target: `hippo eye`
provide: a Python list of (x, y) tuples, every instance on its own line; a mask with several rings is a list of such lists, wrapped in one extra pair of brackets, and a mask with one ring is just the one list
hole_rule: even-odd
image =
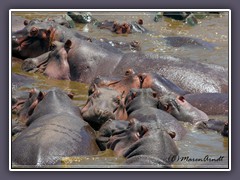
[(128, 69), (125, 73), (126, 76), (134, 74), (134, 73), (133, 69)]

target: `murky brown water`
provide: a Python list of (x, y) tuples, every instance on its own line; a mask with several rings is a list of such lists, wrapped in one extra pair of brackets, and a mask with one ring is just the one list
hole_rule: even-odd
[[(121, 22), (126, 21), (136, 21), (142, 17), (145, 27), (152, 32), (145, 34), (138, 33), (127, 35), (117, 35), (105, 30), (100, 30), (89, 24), (87, 25), (77, 24), (76, 28), (85, 35), (99, 39), (102, 38), (106, 38), (112, 40), (130, 41), (135, 40), (139, 41), (141, 44), (142, 51), (149, 53), (153, 52), (162, 55), (169, 55), (179, 57), (187, 57), (195, 61), (221, 65), (227, 68), (229, 63), (228, 56), (228, 14), (224, 13), (220, 15), (212, 15), (203, 19), (199, 19), (200, 23), (196, 26), (190, 26), (181, 22), (169, 19), (170, 18), (163, 18), (157, 23), (153, 21), (154, 12), (92, 12), (93, 16), (99, 20), (117, 20)], [(215, 168), (226, 168), (228, 164), (228, 138), (224, 138), (218, 133), (209, 131), (205, 132), (193, 130), (191, 126), (187, 123), (183, 125), (187, 128), (188, 133), (182, 141), (177, 142), (180, 152), (178, 161), (174, 162), (174, 168), (191, 168), (195, 167), (208, 168), (208, 167)], [(12, 71), (21, 74), (32, 76), (37, 80), (32, 86), (22, 87), (18, 90), (27, 90), (33, 87), (44, 89), (48, 89), (52, 87), (59, 87), (64, 90), (74, 92), (74, 102), (81, 107), (87, 99), (87, 93), (88, 85), (76, 82), (49, 79), (41, 74), (37, 73), (32, 74), (22, 72), (19, 64), (15, 63), (12, 67)], [(182, 36), (198, 38), (216, 44), (215, 48), (211, 50), (200, 48), (186, 48), (180, 47), (178, 48), (167, 46), (165, 42), (162, 38), (170, 36)], [(92, 164), (96, 165), (117, 164), (121, 164), (122, 162), (121, 158), (117, 158), (106, 153), (105, 155), (89, 157), (80, 157), (80, 160), (71, 165), (71, 167), (81, 167), (81, 165), (88, 165)], [(16, 12), (15, 15), (20, 15), (28, 19), (41, 18), (64, 13), (65, 12)], [(184, 157), (205, 159), (205, 162), (195, 161), (180, 159)], [(210, 161), (209, 158), (218, 158), (223, 156), (222, 161)], [(228, 117), (220, 116), (222, 117), (215, 117), (227, 121)], [(62, 166), (68, 168), (70, 165)]]

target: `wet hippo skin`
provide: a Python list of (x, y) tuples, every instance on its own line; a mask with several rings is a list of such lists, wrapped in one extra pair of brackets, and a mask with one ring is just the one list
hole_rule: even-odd
[(182, 59), (168, 56), (166, 57), (155, 54), (129, 53), (125, 54), (119, 51), (107, 43), (95, 40), (91, 42), (87, 40), (88, 38), (82, 35), (78, 31), (68, 29), (53, 22), (43, 22), (32, 25), (28, 25), (22, 30), (12, 34), (13, 56), (25, 59), (26, 58), (38, 56), (48, 51), (52, 41), (60, 41), (64, 43), (69, 39), (72, 43), (67, 57), (70, 69), (70, 80), (89, 83), (97, 76), (121, 75), (126, 69), (133, 68), (138, 72), (155, 72), (165, 77), (184, 90), (192, 93), (201, 92), (228, 92), (227, 70), (219, 66), (199, 63), (186, 59)]
[(93, 90), (92, 88), (92, 94), (89, 96), (87, 101), (83, 108), (81, 108), (81, 113), (84, 120), (90, 124), (93, 128), (93, 129), (98, 130), (102, 125), (105, 122), (110, 119), (119, 119), (126, 120), (127, 118), (127, 114), (124, 103), (124, 99), (122, 95), (120, 93), (113, 89), (109, 88), (100, 88), (96, 86), (95, 85)]
[(190, 94), (184, 95), (184, 98), (191, 104), (204, 112), (208, 115), (227, 115), (229, 110), (229, 101), (228, 94), (220, 93), (198, 93), (194, 94)]
[(161, 128), (149, 129), (141, 123), (134, 119), (129, 120), (131, 121), (111, 120), (107, 121), (99, 130), (99, 135), (97, 141), (100, 146), (103, 150), (107, 148), (111, 149), (115, 152), (117, 156), (125, 156), (126, 160), (125, 164), (118, 167), (123, 168), (169, 168), (172, 162), (170, 159), (178, 154), (178, 150), (171, 136), (166, 131)]
[(149, 128), (161, 127), (166, 129), (167, 132), (174, 132), (175, 134), (174, 140), (180, 140), (185, 136), (186, 132), (185, 128), (183, 127), (181, 123), (179, 123), (177, 119), (168, 113), (160, 109), (158, 109), (158, 100), (155, 96), (155, 92), (150, 89), (131, 89), (129, 93), (126, 97), (126, 108), (128, 115), (128, 119), (135, 118)]
[(53, 165), (60, 161), (62, 157), (69, 156), (88, 155), (92, 155), (97, 153), (99, 149), (95, 141), (95, 133), (91, 127), (81, 118), (79, 108), (72, 103), (70, 98), (65, 93), (58, 89), (51, 89), (36, 106), (27, 123), (28, 127), (12, 142), (12, 164), (41, 166), (46, 165)]

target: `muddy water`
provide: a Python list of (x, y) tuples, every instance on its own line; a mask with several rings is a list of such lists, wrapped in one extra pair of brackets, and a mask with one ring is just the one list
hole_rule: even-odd
[[(195, 26), (190, 26), (181, 22), (169, 19), (170, 18), (163, 18), (157, 23), (153, 21), (154, 16), (154, 12), (92, 12), (94, 17), (101, 21), (106, 20), (117, 20), (120, 22), (127, 22), (136, 21), (140, 18), (142, 18), (144, 22), (144, 26), (149, 30), (149, 33), (143, 34), (116, 35), (106, 30), (100, 30), (90, 24), (84, 25), (80, 24), (76, 24), (76, 28), (85, 35), (99, 39), (102, 38), (106, 38), (110, 40), (131, 41), (136, 40), (140, 42), (142, 51), (146, 53), (157, 53), (162, 56), (169, 55), (179, 57), (188, 58), (195, 61), (220, 65), (228, 68), (229, 63), (228, 54), (228, 14), (224, 13), (220, 15), (212, 15), (202, 19), (198, 19), (199, 24)], [(177, 142), (180, 152), (179, 157), (174, 161), (173, 166), (176, 168), (191, 168), (195, 167), (208, 168), (226, 168), (228, 165), (228, 138), (224, 138), (218, 133), (209, 131), (205, 132), (192, 129), (191, 125), (186, 123), (183, 125), (187, 128), (188, 132), (182, 141)], [(41, 74), (39, 73), (25, 73), (21, 71), (19, 63), (15, 63), (12, 67), (12, 71), (21, 74), (32, 76), (36, 79), (36, 82), (30, 86), (20, 88), (19, 91), (28, 90), (33, 87), (46, 90), (52, 87), (59, 87), (64, 90), (74, 92), (74, 102), (81, 107), (87, 99), (87, 93), (88, 85), (76, 82), (49, 79)], [(71, 166), (71, 168), (75, 167), (79, 168), (83, 165), (104, 165), (108, 164), (113, 165), (121, 164), (122, 162), (121, 158), (117, 158), (111, 153), (108, 152), (99, 156), (87, 157), (79, 157), (80, 160), (69, 159), (69, 161), (65, 161), (63, 168)], [(214, 49), (178, 47), (172, 47), (168, 46), (163, 38), (170, 36), (180, 36), (198, 38), (214, 44)], [(63, 14), (66, 12), (16, 12), (15, 15), (20, 15), (28, 19), (49, 17), (55, 15)], [(224, 120), (228, 120), (228, 117), (222, 116), (220, 117), (210, 117)]]

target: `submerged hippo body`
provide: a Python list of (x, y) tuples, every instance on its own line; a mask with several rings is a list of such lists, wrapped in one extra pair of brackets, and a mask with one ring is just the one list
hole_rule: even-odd
[(172, 162), (171, 162), (169, 157), (174, 157), (178, 155), (178, 150), (175, 143), (170, 135), (164, 130), (160, 128), (152, 130), (140, 123), (136, 120), (133, 119), (129, 121), (122, 121), (116, 120), (112, 121), (108, 121), (103, 125), (99, 131), (99, 135), (97, 139), (99, 145), (104, 149), (110, 149), (114, 151), (117, 156), (123, 156), (126, 158), (126, 162), (120, 167), (123, 168), (145, 167), (164, 168), (169, 168)]
[(204, 112), (208, 115), (227, 115), (229, 110), (229, 101), (228, 94), (220, 93), (201, 93), (199, 94), (188, 94), (184, 95), (184, 98), (191, 104), (195, 107)]
[(150, 89), (132, 89), (126, 98), (126, 108), (128, 115), (128, 119), (135, 118), (140, 122), (152, 129), (160, 127), (165, 128), (167, 132), (174, 132), (175, 134), (174, 140), (178, 140), (182, 139), (186, 132), (185, 128), (171, 115), (165, 112), (160, 109), (158, 109), (158, 102), (157, 98), (154, 97), (154, 92)]
[(130, 52), (130, 51), (134, 52), (139, 51), (141, 50), (140, 43), (138, 41), (134, 41), (128, 42), (122, 41), (110, 40), (103, 38), (101, 38), (100, 41), (105, 42), (116, 48), (117, 48), (124, 52)]
[(154, 91), (158, 93), (159, 96), (161, 96), (168, 93), (172, 92), (180, 95), (184, 95), (190, 93), (182, 89), (167, 79), (163, 76), (160, 75), (156, 73), (142, 73), (138, 75), (142, 82), (141, 88), (150, 88)]
[(219, 132), (222, 136), (227, 137), (229, 136), (229, 126), (228, 122), (222, 121), (223, 120), (212, 119), (207, 120), (209, 121), (199, 122), (194, 125), (195, 130), (196, 129), (207, 130), (211, 130)]
[[(141, 53), (136, 53), (132, 54), (128, 53), (130, 54), (125, 54), (115, 69), (114, 74), (118, 74), (128, 68), (133, 67), (136, 72), (143, 72), (141, 71), (152, 73), (150, 72), (157, 73), (162, 75), (167, 79), (171, 81), (178, 86), (188, 92), (193, 93), (200, 92), (198, 93), (207, 92), (220, 92), (224, 93), (228, 92), (228, 73), (223, 67), (216, 65), (212, 65), (200, 63), (195, 62), (190, 60), (177, 58), (169, 56), (163, 57), (165, 56), (160, 56), (160, 57), (156, 54), (157, 58), (152, 58), (155, 54), (145, 55)], [(150, 58), (147, 57), (150, 56)]]
[(14, 164), (25, 165), (34, 165), (38, 166), (49, 165), (53, 165), (60, 161), (62, 157), (68, 156), (87, 155), (97, 154), (98, 148), (95, 142), (95, 134), (91, 127), (81, 119), (79, 108), (73, 104), (67, 95), (58, 89), (53, 89), (48, 92), (38, 104), (35, 104), (35, 108), (27, 123), (28, 127), (12, 142), (12, 161)]
[(143, 21), (144, 20), (140, 19), (136, 22), (134, 21), (130, 23), (125, 23), (127, 22), (122, 23), (122, 24), (115, 21), (110, 21), (106, 20), (101, 22), (96, 22), (97, 27), (101, 29), (107, 29), (117, 34), (122, 34), (139, 33), (144, 33), (148, 32), (147, 29), (142, 26), (143, 25)]
[(209, 50), (214, 50), (215, 46), (215, 45), (208, 42), (204, 41), (200, 39), (188, 37), (167, 37), (163, 39), (166, 40), (166, 43), (171, 46), (174, 47), (182, 47), (197, 48), (201, 48)]
[(30, 84), (34, 83), (34, 79), (31, 77), (30, 77), (23, 75), (15, 73), (12, 73), (11, 76), (12, 87), (13, 89), (18, 88), (24, 85), (30, 85)]
[(71, 80), (89, 83), (97, 76), (121, 75), (126, 69), (133, 68), (138, 72), (144, 71), (149, 73), (154, 72), (158, 73), (171, 81), (181, 88), (192, 93), (199, 92), (228, 92), (228, 75), (225, 69), (216, 65), (210, 65), (194, 62), (190, 60), (171, 57), (158, 57), (154, 58), (155, 54), (146, 55), (139, 53), (133, 53), (123, 54), (122, 52), (108, 44), (95, 40), (91, 42), (85, 37), (75, 30), (68, 29), (53, 22), (44, 22), (26, 26), (24, 29), (13, 34), (12, 45), (13, 43), (13, 55), (22, 58), (36, 57), (48, 51), (50, 47), (51, 42), (58, 41), (65, 43), (68, 39), (72, 42), (67, 57), (70, 70)]

